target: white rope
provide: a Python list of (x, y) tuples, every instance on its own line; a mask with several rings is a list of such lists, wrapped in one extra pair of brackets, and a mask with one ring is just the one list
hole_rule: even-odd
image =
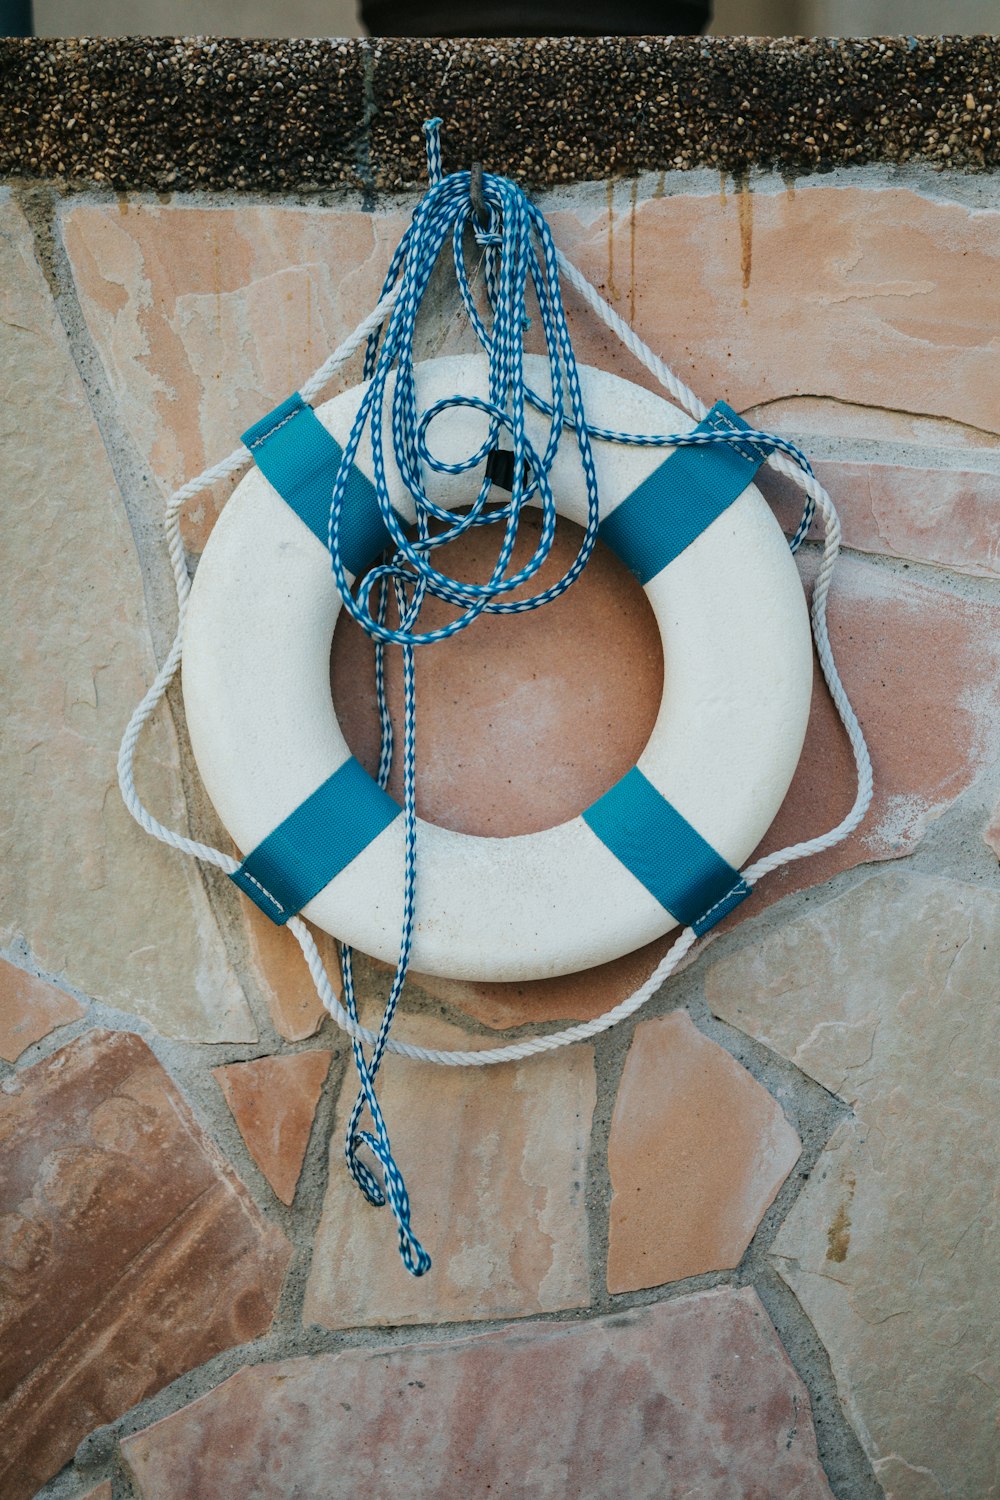
[[(832, 574), (841, 546), (841, 528), (835, 507), (823, 486), (784, 455), (774, 452), (767, 461), (776, 471), (793, 479), (814, 501), (823, 521), (825, 537), (822, 559), (813, 588), (811, 612), (812, 628), (820, 667), (852, 749), (859, 783), (856, 798), (850, 812), (830, 831), (767, 855), (741, 873), (750, 887), (781, 866), (829, 849), (844, 840), (862, 822), (872, 798), (872, 766), (864, 735), (839, 676), (829, 638), (826, 610)], [(232, 874), (240, 865), (232, 856), (167, 828), (144, 807), (135, 789), (133, 767), (136, 744), (143, 728), (169, 687), (181, 660), (183, 630), (191, 584), (180, 531), (180, 511), (187, 500), (246, 466), (252, 457), (244, 445), (173, 493), (165, 510), (164, 524), (178, 602), (178, 630), (167, 657), (125, 730), (118, 757), (118, 779), (125, 805), (142, 828), (156, 839)], [(698, 939), (694, 929), (686, 926), (649, 978), (630, 996), (598, 1018), (548, 1034), (481, 1051), (422, 1048), (390, 1038), (386, 1049), (402, 1057), (449, 1066), (484, 1066), (521, 1060), (596, 1036), (637, 1012), (657, 991)], [(609, 305), (571, 262), (559, 251), (559, 270), (598, 316), (676, 401), (700, 422), (708, 409)], [(377, 1034), (353, 1023), (335, 994), (308, 925), (297, 915), (286, 924), (300, 945), (321, 1002), (344, 1032), (374, 1045)], [(299, 389), (304, 399), (310, 401), (384, 320), (399, 293), (399, 283)]]
[(557, 250), (557, 262), (563, 275), (597, 315), (633, 355), (696, 421), (700, 421), (707, 415), (708, 407), (672, 372), (667, 364), (647, 345), (562, 252)]

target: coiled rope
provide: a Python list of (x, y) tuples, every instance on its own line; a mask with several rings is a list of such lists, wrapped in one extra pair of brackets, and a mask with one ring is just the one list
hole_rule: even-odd
[[(803, 514), (789, 547), (797, 551), (818, 508), (825, 529), (823, 553), (813, 589), (811, 619), (818, 661), (855, 756), (859, 790), (849, 814), (829, 832), (768, 855), (741, 872), (748, 886), (785, 864), (836, 846), (861, 823), (872, 797), (872, 767), (865, 739), (837, 672), (827, 630), (826, 603), (842, 536), (835, 508), (800, 450), (775, 434), (740, 428), (739, 433), (633, 434), (591, 424), (586, 415), (559, 282), (566, 280), (681, 407), (699, 422), (708, 410), (607, 303), (556, 247), (542, 213), (515, 183), (497, 175), (441, 172), (439, 120), (426, 123), (429, 185), (392, 259), (377, 307), (300, 388), (310, 402), (364, 343), (366, 389), (332, 490), (328, 536), (332, 571), (346, 608), (375, 641), (376, 679), (382, 738), (377, 780), (385, 787), (394, 757), (393, 732), (385, 695), (384, 647), (399, 644), (403, 662), (404, 917), (398, 962), (379, 1029), (374, 1034), (358, 1020), (351, 947), (343, 947), (344, 1006), (334, 993), (314, 940), (300, 916), (289, 920), (324, 1007), (351, 1037), (360, 1086), (345, 1140), (345, 1161), (360, 1190), (376, 1206), (387, 1202), (397, 1223), (402, 1261), (414, 1276), (427, 1271), (431, 1260), (410, 1229), (410, 1204), (374, 1086), (385, 1052), (448, 1066), (483, 1066), (520, 1060), (595, 1036), (633, 1014), (656, 992), (697, 940), (693, 927), (685, 928), (648, 980), (622, 1003), (594, 1020), (544, 1035), (477, 1051), (422, 1048), (391, 1039), (390, 1031), (409, 964), (412, 944), (416, 866), (414, 649), (466, 629), (481, 613), (516, 613), (536, 608), (570, 588), (585, 566), (596, 540), (600, 502), (590, 440), (671, 447), (740, 440), (768, 450), (770, 467), (791, 478), (805, 492)], [(413, 335), (431, 275), (449, 244), (461, 302), (489, 361), (488, 400), (457, 393), (417, 412)], [(146, 832), (231, 874), (239, 865), (230, 855), (168, 829), (151, 815), (135, 793), (133, 763), (137, 740), (180, 665), (184, 624), (191, 583), (180, 532), (180, 511), (187, 500), (252, 462), (244, 445), (172, 494), (165, 510), (165, 527), (178, 604), (178, 632), (163, 665), (126, 727), (118, 757), (119, 783), (126, 806)], [(366, 428), (371, 429), (375, 494), (396, 550), (351, 589), (340, 553), (340, 516), (350, 469)], [(588, 492), (588, 520), (576, 558), (558, 581), (528, 599), (507, 597), (539, 571), (551, 548), (557, 519), (548, 473), (565, 433), (572, 433)], [(514, 448), (511, 498), (498, 506), (486, 475), (471, 509), (452, 513), (426, 493), (427, 474), (468, 472), (485, 463), (505, 430)], [(502, 537), (490, 577), (483, 585), (457, 581), (434, 567), (433, 552), (474, 526), (499, 526)], [(468, 407), (484, 414), (486, 435), (479, 447), (458, 462), (445, 462), (432, 451), (428, 429), (443, 410)], [(393, 461), (416, 506), (416, 537), (407, 538), (390, 503), (382, 438), (390, 374), (395, 376), (390, 415)], [(551, 393), (546, 397), (526, 386), (523, 361), (530, 284), (546, 347)], [(541, 507), (542, 523), (533, 556), (508, 577), (521, 508), (532, 499)], [(457, 608), (456, 617), (434, 631), (418, 630), (420, 609), (427, 592)], [(466, 261), (467, 229), (482, 248), (487, 313), (480, 313)], [(541, 453), (526, 437), (525, 414), (528, 404), (548, 417), (548, 438)], [(363, 1144), (382, 1168), (382, 1182), (357, 1153)], [(387, 624), (390, 593), (395, 601), (399, 625)], [(374, 1129), (359, 1128), (366, 1106)]]

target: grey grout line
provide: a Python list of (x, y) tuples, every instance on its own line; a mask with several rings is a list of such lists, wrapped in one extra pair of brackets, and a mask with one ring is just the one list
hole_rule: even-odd
[(807, 1369), (813, 1421), (821, 1462), (837, 1500), (884, 1500), (884, 1491), (841, 1402), (827, 1352), (799, 1302), (772, 1265), (761, 1268), (753, 1284), (771, 1321), (776, 1328), (790, 1360), (800, 1375)]
[[(751, 1038), (713, 1018), (702, 997), (703, 964), (694, 964), (664, 986), (642, 1015), (599, 1040), (598, 1103), (592, 1140), (588, 1199), (591, 1215), (591, 1239), (598, 1251), (592, 1264), (591, 1314), (606, 1315), (624, 1307), (641, 1306), (717, 1286), (753, 1286), (758, 1292), (774, 1278), (768, 1251), (778, 1231), (820, 1157), (834, 1128), (851, 1110), (794, 1066)], [(603, 1278), (607, 1259), (607, 1211), (610, 1199), (607, 1159), (609, 1124), (624, 1061), (639, 1023), (683, 1007), (702, 1033), (727, 1050), (779, 1103), (803, 1142), (803, 1153), (761, 1221), (739, 1266), (731, 1271), (714, 1272), (634, 1293), (609, 1294)], [(838, 1400), (827, 1357), (818, 1358), (819, 1341), (807, 1317), (794, 1298), (779, 1302), (771, 1298), (772, 1321), (822, 1421), (816, 1425), (819, 1456), (839, 1500), (865, 1500), (882, 1494), (870, 1464)]]

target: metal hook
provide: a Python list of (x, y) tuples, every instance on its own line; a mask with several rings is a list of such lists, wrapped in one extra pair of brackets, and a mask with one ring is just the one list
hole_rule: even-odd
[(476, 218), (482, 230), (489, 230), (491, 221), (491, 215), (484, 196), (483, 183), (483, 168), (481, 163), (477, 161), (472, 164), (470, 172), (470, 200)]

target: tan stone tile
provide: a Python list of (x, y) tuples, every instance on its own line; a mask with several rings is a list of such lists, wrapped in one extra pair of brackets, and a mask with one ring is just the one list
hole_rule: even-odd
[[(22, 935), (39, 967), (97, 998), (142, 1016), (164, 1034), (196, 1040), (253, 1040), (255, 1028), (194, 867), (141, 832), (122, 806), (114, 776), (118, 744), (129, 714), (155, 672), (132, 538), (102, 442), (33, 250), (28, 226), (12, 201), (0, 202), (0, 286), (8, 306), (2, 321), (0, 359), (8, 372), (3, 422), (7, 443), (6, 484), (12, 498), (4, 524), (5, 576), (0, 605), (4, 649), (0, 655), (5, 722), (0, 773), (0, 863), (19, 874), (3, 893), (0, 943)], [(184, 823), (175, 738), (169, 720), (162, 718), (143, 740), (141, 790), (175, 827)]]
[(123, 1453), (143, 1500), (198, 1500), (249, 1493), (262, 1500), (283, 1500), (290, 1494), (405, 1493), (407, 1500), (461, 1500), (500, 1492), (520, 1500), (605, 1500), (614, 1494), (644, 1500), (691, 1494), (705, 1500), (781, 1495), (781, 1500), (832, 1500), (817, 1454), (809, 1400), (754, 1292), (724, 1289), (585, 1322), (527, 1324), (474, 1337), (374, 1351), (358, 1349), (244, 1369), (198, 1401), (123, 1441)]
[[(520, 1316), (586, 1304), (588, 1295), (585, 1181), (589, 1138), (596, 1093), (592, 1048), (576, 1045), (559, 1053), (515, 1064), (477, 1068), (446, 1067), (390, 1057), (379, 1077), (379, 1094), (396, 1156), (411, 1195), (413, 1229), (433, 1259), (432, 1271), (418, 1280), (408, 1275), (398, 1256), (395, 1226), (387, 1208), (375, 1210), (361, 1197), (343, 1162), (343, 1135), (356, 1092), (353, 1069), (346, 1074), (330, 1148), (329, 1182), (305, 1297), (304, 1321), (330, 1327)], [(430, 1018), (408, 1016), (393, 1034), (431, 1047), (476, 1047), (483, 1043)]]
[(267, 1222), (201, 1130), (175, 1087), (140, 1037), (96, 1030), (14, 1078), (0, 1091), (0, 1135), (6, 1167), (0, 1203), (0, 1231), (6, 1244), (0, 1366), (0, 1487), (8, 1500), (26, 1500), (63, 1464), (83, 1436), (221, 1350), (257, 1337), (271, 1322), (292, 1248), (279, 1230)]
[(780, 1053), (851, 1105), (854, 1113), (837, 1129), (774, 1243), (775, 1264), (797, 1296), (829, 1351), (839, 1393), (890, 1500), (937, 1495), (987, 1496), (1000, 1485), (1000, 1454), (994, 1437), (1000, 1408), (994, 1362), (1000, 1331), (996, 1294), (1000, 1271), (997, 1228), (997, 1078), (1000, 1074), (1000, 1040), (996, 1024), (996, 954), (1000, 940), (1000, 894), (925, 874), (885, 872), (707, 969), (706, 994), (715, 1012)]
[[(792, 864), (768, 876), (728, 922), (728, 926), (756, 913), (788, 893), (820, 884), (836, 873), (862, 863), (899, 858), (913, 852), (926, 830), (976, 779), (993, 758), (999, 716), (994, 687), (1000, 653), (1000, 608), (968, 600), (949, 588), (910, 581), (849, 555), (841, 560), (830, 597), (830, 636), (845, 685), (867, 737), (874, 767), (875, 797), (867, 818), (855, 835), (828, 852)], [(759, 852), (771, 851), (827, 830), (846, 814), (854, 800), (855, 778), (850, 749), (818, 673), (811, 718), (801, 761), (784, 803)]]
[(71, 996), (40, 978), (28, 974), (0, 958), (0, 1057), (13, 1063), (28, 1046), (58, 1027), (77, 1019), (85, 1013), (85, 1009)]
[[(624, 191), (617, 196), (610, 221), (607, 208), (550, 212), (557, 241), (653, 348), (708, 402), (721, 397), (740, 410), (804, 396), (886, 410), (908, 418), (938, 418), (996, 436), (1000, 431), (991, 343), (1000, 328), (1000, 213), (924, 196), (908, 188), (823, 187), (650, 198), (632, 205)], [(576, 317), (573, 334), (578, 357), (612, 366), (642, 382), (636, 363), (588, 318)]]
[[(63, 212), (63, 233), (83, 310), (129, 431), (165, 488), (172, 488), (230, 452), (244, 429), (299, 386), (374, 305), (391, 253), (407, 219), (397, 215), (265, 205), (214, 207), (126, 202), (114, 206), (76, 203)], [(226, 491), (198, 497), (187, 512), (186, 538), (196, 547), (203, 542)]]
[(212, 1070), (250, 1152), (280, 1200), (291, 1205), (309, 1140), (314, 1114), (332, 1056), (331, 1051), (319, 1050), (286, 1056), (268, 1057), (242, 1063), (235, 1063)]
[(801, 1143), (776, 1102), (729, 1053), (700, 1033), (683, 1010), (639, 1025), (630, 1048), (615, 1104), (608, 1152), (613, 1195), (610, 1213), (608, 1287), (613, 1293), (634, 1290), (738, 1265), (760, 1221), (800, 1154)]
[[(960, 573), (995, 578), (1000, 572), (1000, 475), (972, 470), (949, 470), (874, 463), (821, 462), (814, 465), (818, 477), (827, 488), (840, 515), (846, 545), (855, 550), (942, 565)], [(764, 479), (763, 488), (787, 531), (796, 529), (802, 510), (802, 493), (789, 481), (778, 475)], [(822, 534), (814, 522), (812, 534), (817, 539)]]
[(78, 1498), (80, 1500), (112, 1500), (112, 1487), (110, 1481), (105, 1481)]

